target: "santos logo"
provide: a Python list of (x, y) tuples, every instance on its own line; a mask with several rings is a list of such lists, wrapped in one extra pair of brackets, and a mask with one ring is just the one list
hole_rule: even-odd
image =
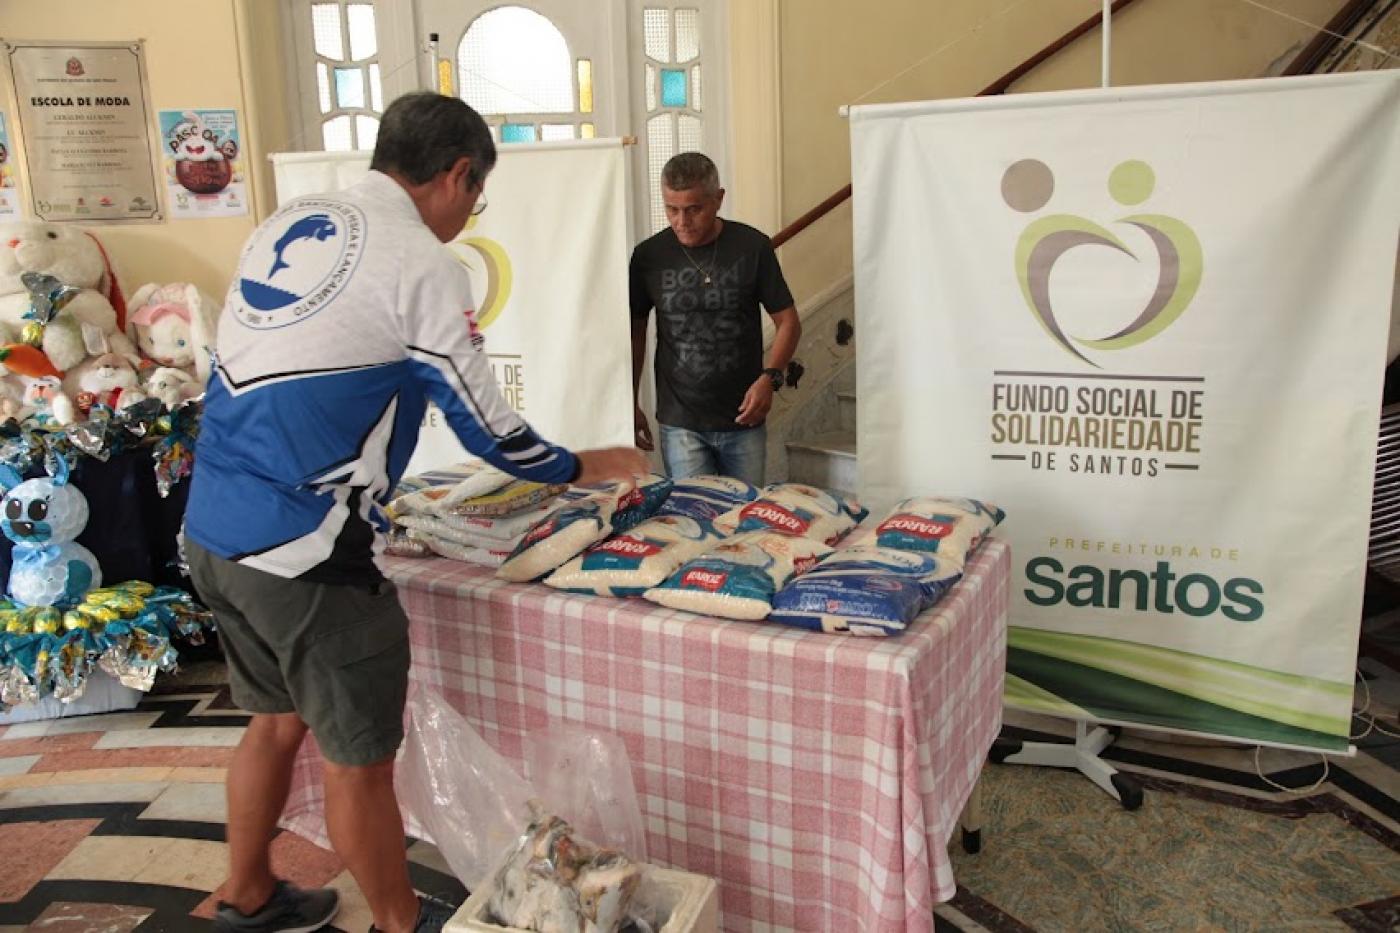
[(1264, 613), (1262, 583), (1248, 578), (1232, 578), (1223, 584), (1203, 573), (1191, 573), (1178, 578), (1167, 561), (1159, 561), (1152, 572), (1112, 568), (1106, 571), (1089, 564), (1077, 565), (1066, 574), (1063, 564), (1054, 558), (1041, 556), (1028, 561), (1025, 574), (1032, 585), (1024, 591), (1026, 598), (1035, 605), (1050, 607), (1065, 602), (1072, 607), (1131, 608), (1139, 612), (1173, 613), (1177, 611), (1196, 617), (1207, 617), (1219, 611), (1230, 619), (1241, 622), (1256, 622)]
[[(1143, 308), (1123, 308), (1124, 320), (1110, 334), (1086, 336), (1068, 334), (1056, 312), (1057, 303), (1052, 286), (1052, 272), (1064, 253), (1083, 247), (1098, 247), (1139, 259), (1126, 242), (1113, 232), (1090, 218), (1068, 213), (1055, 213), (1035, 219), (1023, 230), (1016, 248), (1015, 265), (1024, 300), (1040, 325), (1059, 346), (1083, 362), (1098, 367), (1078, 347), (1106, 352), (1140, 345), (1163, 331), (1187, 309), (1199, 288), (1203, 270), (1203, 255), (1199, 240), (1189, 225), (1177, 218), (1157, 213), (1138, 213), (1119, 218), (1115, 223), (1145, 232), (1157, 255), (1157, 285)], [(1034, 213), (1049, 204), (1055, 187), (1054, 173), (1043, 161), (1025, 158), (1008, 167), (1002, 179), (1002, 196), (1009, 207), (1021, 213)], [(1119, 204), (1133, 207), (1150, 199), (1156, 183), (1153, 168), (1139, 160), (1127, 160), (1113, 169), (1108, 180), (1109, 195)]]

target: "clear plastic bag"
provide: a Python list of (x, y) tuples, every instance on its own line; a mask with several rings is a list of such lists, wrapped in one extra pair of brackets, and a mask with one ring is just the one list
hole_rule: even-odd
[(596, 846), (620, 851), (639, 864), (647, 860), (645, 833), (625, 745), (618, 736), (605, 733), (591, 733), (571, 728), (557, 728), (527, 736), (525, 751), (531, 782), (537, 795), (549, 810), (571, 824), (581, 838)]
[(643, 825), (625, 748), (619, 737), (562, 727), (527, 736), (527, 756), (534, 782), (526, 781), (436, 692), (418, 685), (407, 700), (411, 721), (395, 776), (401, 805), (435, 844), (460, 881), (471, 891), (491, 877), (533, 820), (532, 799), (575, 825), (582, 840), (621, 851), (639, 864), (646, 858)]
[(504, 758), (497, 754), (437, 692), (417, 686), (407, 700), (411, 718), (403, 755), (397, 765), (396, 781), (400, 802), (437, 847), (460, 881), (471, 891), (490, 876), (502, 857), (515, 843), (532, 816), (529, 802), (533, 792)]

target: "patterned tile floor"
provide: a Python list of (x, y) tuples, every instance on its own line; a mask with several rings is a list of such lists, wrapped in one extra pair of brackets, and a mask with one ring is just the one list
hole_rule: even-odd
[[(1277, 792), (1255, 777), (1252, 752), (1221, 744), (1166, 742), (1131, 733), (1105, 755), (1143, 780), (1148, 792), (1144, 808), (1130, 814), (1074, 773), (993, 765), (986, 771), (984, 847), (978, 856), (955, 852), (960, 892), (935, 914), (938, 931), (1239, 930), (1400, 930), (1400, 738), (1375, 735), (1361, 741), (1357, 758), (1333, 760), (1326, 781), (1303, 795)], [(0, 931), (34, 930), (71, 933), (204, 930), (226, 870), (223, 785), (226, 766), (248, 718), (230, 702), (220, 662), (193, 663), (130, 712), (9, 726), (0, 731)], [(302, 885), (340, 888), (345, 905), (332, 930), (365, 931), (371, 920), (363, 899), (336, 856), (286, 832), (273, 843), (278, 872)], [(407, 839), (413, 879), (420, 889), (458, 902), (466, 895), (432, 845)], [(1372, 707), (1388, 730), (1400, 732), (1400, 671), (1366, 660)], [(1322, 776), (1317, 756), (1265, 751), (1262, 768), (1277, 783), (1305, 788)], [(1008, 733), (1023, 739), (1063, 735), (1063, 723), (1008, 714)]]

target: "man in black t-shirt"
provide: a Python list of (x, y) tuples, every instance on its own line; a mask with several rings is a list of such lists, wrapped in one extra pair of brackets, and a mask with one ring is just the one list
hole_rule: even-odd
[[(734, 476), (761, 486), (766, 464), (766, 418), (802, 330), (794, 303), (768, 236), (749, 226), (717, 217), (724, 195), (714, 163), (701, 153), (685, 153), (672, 158), (662, 171), (662, 190), (669, 227), (637, 245), (630, 266), (634, 393), (644, 364), (648, 318), (653, 307), (657, 312), (656, 387), (662, 454), (668, 474), (674, 478), (711, 474)], [(638, 447), (654, 449), (648, 420), (638, 406), (635, 416)], [(770, 315), (777, 331), (765, 362), (760, 306)]]

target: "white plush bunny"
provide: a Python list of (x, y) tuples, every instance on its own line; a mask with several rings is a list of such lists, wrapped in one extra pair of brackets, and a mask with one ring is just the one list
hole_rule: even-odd
[(111, 351), (136, 359), (135, 349), (122, 332), (124, 301), (101, 244), (90, 233), (74, 226), (27, 220), (0, 224), (0, 343), (17, 342), (28, 320), (24, 317), (31, 307), (31, 294), (20, 277), (27, 272), (48, 274), (64, 284), (81, 290), (44, 329), (40, 348), (60, 373), (75, 368), (89, 356)]
[(146, 398), (146, 394), (140, 389), (140, 381), (135, 369), (127, 359), (118, 354), (110, 353), (96, 359), (92, 368), (86, 371), (81, 378), (76, 407), (84, 416), (89, 415), (93, 406), (102, 405), (114, 411), (121, 411)]
[(144, 386), (147, 395), (161, 400), (166, 407), (173, 409), (182, 402), (198, 396), (202, 390), (202, 384), (184, 370), (171, 367), (159, 367), (148, 376)]
[(207, 381), (220, 311), (219, 305), (191, 284), (176, 283), (165, 285), (148, 284), (138, 289), (132, 297), (128, 318), (128, 335), (143, 355), (161, 366), (178, 368), (190, 373), (202, 384)]

